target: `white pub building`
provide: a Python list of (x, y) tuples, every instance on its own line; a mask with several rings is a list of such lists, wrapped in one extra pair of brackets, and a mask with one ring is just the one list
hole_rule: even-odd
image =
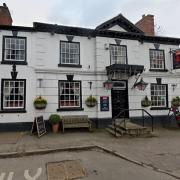
[[(179, 47), (180, 39), (176, 38), (156, 36), (154, 33), (154, 17), (151, 15), (143, 16), (141, 20), (135, 24), (132, 23), (121, 14), (101, 24), (94, 29), (90, 29), (79, 27), (74, 27), (34, 22), (32, 27), (14, 26), (7, 6), (4, 4), (0, 8), (2, 13), (6, 13), (7, 17), (0, 18), (0, 106), (0, 131), (22, 130), (26, 130), (30, 129), (35, 116), (43, 115), (46, 121), (50, 114), (58, 113), (60, 116), (69, 115), (87, 115), (93, 121), (95, 126), (100, 127), (106, 126), (116, 116), (124, 109), (142, 109), (141, 102), (146, 96), (151, 100), (151, 106), (144, 108), (155, 118), (154, 120), (163, 124), (168, 114), (171, 103), (171, 99), (176, 96), (180, 96), (180, 70), (178, 70), (178, 55), (177, 50)], [(39, 95), (47, 100), (47, 105), (45, 109), (35, 109), (33, 102)], [(87, 98), (91, 95), (97, 99), (97, 104), (93, 107), (88, 107), (85, 102)], [(124, 117), (136, 118), (140, 117), (141, 113), (137, 111), (126, 111)]]

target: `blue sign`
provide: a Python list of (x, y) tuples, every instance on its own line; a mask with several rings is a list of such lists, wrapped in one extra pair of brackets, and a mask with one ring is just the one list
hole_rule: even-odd
[(103, 111), (109, 111), (109, 97), (107, 96), (101, 96), (100, 99), (100, 110)]

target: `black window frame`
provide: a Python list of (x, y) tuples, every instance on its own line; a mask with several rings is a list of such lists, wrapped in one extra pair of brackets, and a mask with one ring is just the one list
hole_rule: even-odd
[[(59, 49), (60, 51), (60, 56), (59, 57), (60, 61), (58, 65), (60, 67), (71, 67), (78, 68), (82, 68), (82, 65), (80, 63), (81, 63), (80, 58), (81, 51), (80, 50), (80, 42), (76, 42), (64, 41), (60, 41), (59, 45), (60, 45)], [(63, 63), (62, 65), (61, 59), (61, 43), (65, 43), (78, 44), (79, 50), (79, 63), (78, 64), (69, 64)]]
[[(82, 82), (78, 80), (69, 81), (67, 80), (58, 80), (58, 107), (57, 111), (83, 111), (84, 109), (82, 107)], [(60, 104), (60, 92), (59, 94), (60, 90), (60, 83), (63, 82), (78, 82), (80, 85), (80, 106), (78, 107), (61, 107)]]
[[(13, 36), (3, 36), (3, 40), (2, 44), (3, 42), (2, 55), (2, 60), (1, 64), (12, 64), (23, 65), (27, 65), (27, 38), (26, 37), (22, 37), (18, 36), (19, 37)], [(24, 61), (10, 60), (5, 60), (5, 40), (6, 38), (10, 38), (23, 39), (25, 40), (25, 57)]]
[(109, 48), (110, 61), (110, 65), (114, 65), (112, 63), (111, 52), (111, 48), (110, 47), (113, 46), (118, 46), (125, 47), (126, 49), (126, 64), (128, 64), (128, 59), (127, 50), (127, 45), (121, 45), (113, 44), (109, 44)]
[[(1, 109), (0, 113), (26, 113), (26, 79), (14, 79), (16, 80), (10, 79), (1, 79)], [(24, 107), (22, 108), (7, 108), (9, 109), (4, 108), (3, 103), (4, 105), (4, 98), (3, 100), (4, 92), (4, 81), (23, 81), (24, 83)]]
[[(151, 85), (162, 85), (166, 86), (166, 106), (158, 106), (160, 107), (156, 106), (152, 106), (152, 104), (150, 109), (153, 110), (165, 110), (169, 109), (168, 105), (169, 107), (168, 100), (168, 84), (163, 84), (151, 83), (150, 86), (150, 94), (151, 92)], [(152, 94), (151, 96), (151, 101), (152, 99)]]
[[(165, 56), (165, 50), (161, 49), (149, 49), (149, 55), (150, 67), (149, 71), (160, 72), (166, 72), (169, 70), (166, 69)], [(151, 60), (150, 51), (162, 51), (163, 53), (163, 55), (164, 59), (163, 57), (164, 64), (164, 68), (156, 69), (157, 68), (152, 68), (151, 65)]]

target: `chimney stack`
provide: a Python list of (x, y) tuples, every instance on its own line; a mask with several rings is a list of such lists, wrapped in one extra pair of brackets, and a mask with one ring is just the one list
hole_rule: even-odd
[(13, 21), (12, 20), (10, 12), (6, 4), (7, 3), (3, 3), (3, 6), (0, 6), (0, 25), (6, 25), (11, 26)]
[(145, 33), (145, 35), (149, 36), (153, 36), (155, 35), (154, 28), (154, 15), (153, 15), (147, 14), (149, 15), (142, 15), (142, 19), (138, 21), (135, 25), (141, 30)]

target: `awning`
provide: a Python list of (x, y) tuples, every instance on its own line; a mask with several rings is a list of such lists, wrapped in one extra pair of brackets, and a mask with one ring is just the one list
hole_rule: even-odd
[(121, 64), (114, 64), (106, 67), (107, 73), (107, 75), (112, 75), (117, 73), (120, 74), (124, 74), (128, 76), (126, 77), (129, 77), (135, 75), (136, 75), (143, 72), (144, 68), (144, 66), (142, 65), (137, 65)]

